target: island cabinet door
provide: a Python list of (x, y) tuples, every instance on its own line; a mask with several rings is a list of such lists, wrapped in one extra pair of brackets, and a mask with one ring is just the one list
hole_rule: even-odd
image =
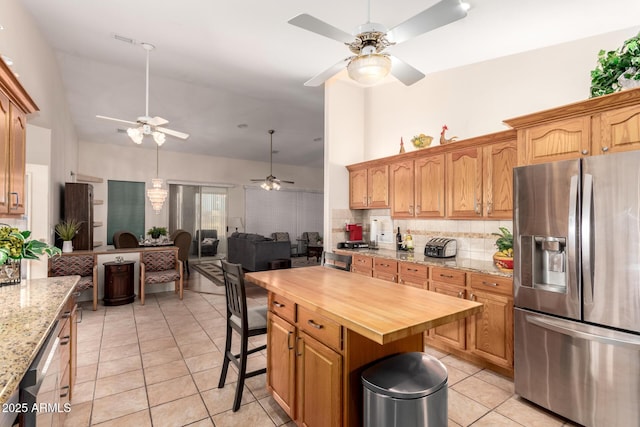
[(297, 413), (296, 420), (298, 425), (313, 427), (338, 427), (342, 425), (342, 356), (328, 347), (303, 332), (299, 332), (297, 347)]
[(295, 419), (295, 340), (296, 331), (295, 327), (272, 312), (269, 312), (268, 330), (267, 339), (267, 385), (274, 399), (292, 419)]

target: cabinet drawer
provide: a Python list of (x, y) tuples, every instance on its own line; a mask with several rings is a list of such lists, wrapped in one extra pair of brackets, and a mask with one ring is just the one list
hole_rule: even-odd
[(384, 258), (374, 258), (374, 271), (378, 273), (378, 272), (383, 273), (388, 273), (396, 275), (398, 271), (398, 263), (397, 261)]
[(357, 255), (353, 255), (352, 258), (352, 265), (353, 269), (357, 267), (361, 272), (364, 269), (372, 269), (373, 267), (373, 258), (369, 256)]
[(407, 262), (400, 262), (398, 266), (399, 283), (423, 289), (426, 289), (426, 285), (428, 276), (428, 266)]
[(511, 278), (492, 275), (476, 274), (471, 274), (471, 287), (478, 290), (490, 292), (494, 292), (510, 296), (513, 294), (513, 283)]
[(438, 267), (432, 267), (432, 273), (431, 280), (441, 282), (463, 286), (465, 285), (465, 279), (466, 275), (464, 271)]
[(293, 324), (295, 321), (295, 303), (288, 299), (279, 295), (273, 293), (269, 293), (268, 298), (269, 309), (280, 317), (288, 321)]
[(319, 314), (311, 311), (303, 307), (299, 306), (298, 309), (298, 328), (328, 346), (338, 351), (341, 351), (342, 333), (342, 328), (338, 323)]

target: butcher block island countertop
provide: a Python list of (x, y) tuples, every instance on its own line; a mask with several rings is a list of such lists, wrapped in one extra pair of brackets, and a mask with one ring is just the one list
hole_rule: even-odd
[(362, 370), (386, 356), (405, 352), (424, 351), (423, 332), (431, 328), (471, 316), (482, 311), (484, 307), (480, 303), (439, 294), (327, 267), (318, 266), (245, 273), (245, 280), (264, 288), (269, 292), (269, 304), (267, 342), (267, 388), (274, 399), (298, 426), (363, 426)]
[(406, 286), (401, 286), (379, 279), (360, 276), (349, 272), (318, 266), (247, 273), (244, 279), (277, 294), (290, 299), (299, 305), (330, 318), (345, 327), (379, 344), (384, 344), (423, 332), (431, 328), (458, 320), (481, 312), (482, 304), (464, 299), (455, 298)]
[(24, 374), (34, 359), (57, 319), (80, 277), (76, 276), (66, 276), (53, 278), (24, 280), (19, 284), (0, 287), (0, 404), (4, 404), (7, 400), (17, 389)]

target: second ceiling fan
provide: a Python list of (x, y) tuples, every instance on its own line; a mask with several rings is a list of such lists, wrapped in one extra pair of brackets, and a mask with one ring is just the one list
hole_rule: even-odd
[(305, 82), (305, 86), (319, 86), (346, 66), (350, 77), (354, 80), (366, 85), (373, 84), (385, 77), (389, 72), (404, 84), (408, 86), (422, 79), (425, 75), (415, 68), (396, 57), (383, 51), (389, 46), (401, 43), (422, 34), (463, 18), (467, 15), (467, 7), (459, 0), (443, 0), (389, 30), (381, 24), (370, 22), (370, 0), (368, 6), (369, 10), (367, 23), (360, 26), (354, 31), (355, 36), (347, 33), (308, 14), (300, 14), (287, 22), (296, 26), (343, 43), (348, 46), (353, 55), (340, 61), (324, 71)]
[(281, 186), (280, 183), (294, 184), (294, 181), (283, 180), (277, 179), (273, 174), (273, 135), (275, 132), (275, 130), (269, 130), (268, 132), (270, 135), (270, 174), (266, 178), (262, 179), (251, 179), (252, 182), (262, 182), (261, 187), (262, 188), (268, 191), (273, 190), (279, 190)]
[(141, 144), (145, 135), (152, 135), (158, 146), (161, 146), (165, 141), (165, 134), (173, 136), (182, 139), (187, 139), (190, 134), (162, 127), (161, 126), (167, 124), (168, 120), (157, 116), (153, 117), (149, 117), (149, 57), (150, 51), (156, 48), (152, 45), (147, 43), (141, 43), (141, 45), (146, 52), (146, 86), (145, 109), (145, 115), (137, 118), (135, 122), (127, 120), (119, 119), (100, 115), (96, 115), (97, 118), (135, 125), (137, 127), (127, 128), (127, 133), (132, 140), (137, 144)]

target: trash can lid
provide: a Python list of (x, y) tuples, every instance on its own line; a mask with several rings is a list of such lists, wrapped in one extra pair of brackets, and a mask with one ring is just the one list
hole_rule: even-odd
[(382, 395), (403, 399), (414, 399), (430, 395), (440, 389), (447, 382), (448, 376), (446, 368), (439, 360), (425, 353), (419, 352), (409, 352), (390, 357), (366, 369), (362, 374), (363, 385), (368, 389)]

